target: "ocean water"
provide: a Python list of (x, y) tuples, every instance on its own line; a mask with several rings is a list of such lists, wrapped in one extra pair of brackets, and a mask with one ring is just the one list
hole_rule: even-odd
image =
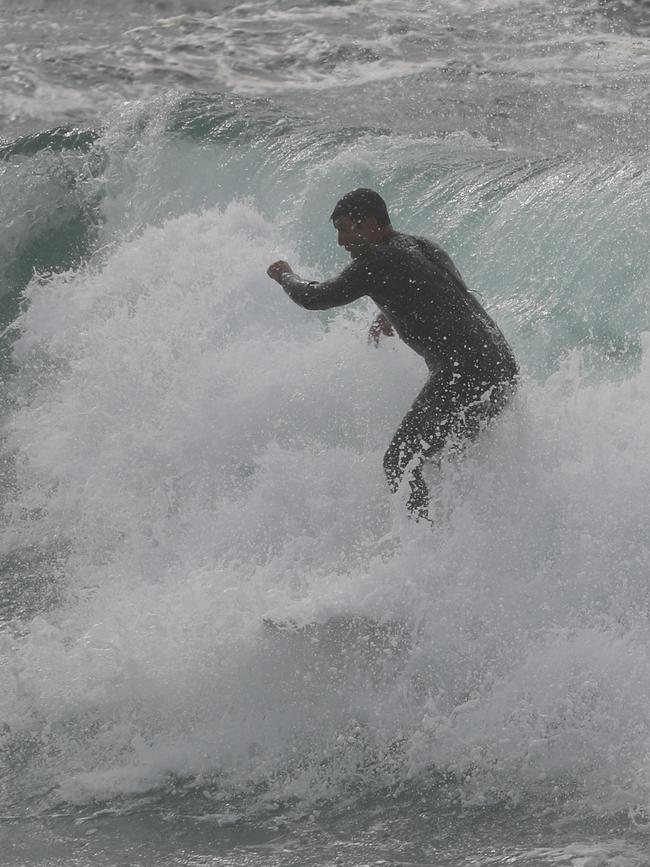
[[(527, 867), (650, 866), (650, 180), (648, 157), (650, 4), (645, 0), (306, 0), (5, 3), (0, 8), (0, 370), (2, 380), (0, 493), (0, 866), (233, 865), (523, 865)], [(278, 257), (316, 280), (344, 266), (328, 217), (339, 195), (360, 184), (382, 191), (398, 228), (438, 239), (513, 344), (524, 375), (518, 399), (465, 455), (430, 471), (436, 521), (432, 527), (407, 521), (401, 497), (390, 498), (382, 474), (382, 452), (425, 377), (423, 362), (395, 339), (368, 346), (369, 303), (315, 315), (293, 305), (264, 271)]]

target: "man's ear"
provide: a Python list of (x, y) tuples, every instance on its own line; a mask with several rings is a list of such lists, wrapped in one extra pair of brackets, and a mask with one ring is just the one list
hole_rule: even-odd
[(379, 227), (377, 219), (374, 215), (369, 215), (364, 220), (359, 223), (359, 227), (365, 235), (371, 237), (375, 235), (379, 232)]

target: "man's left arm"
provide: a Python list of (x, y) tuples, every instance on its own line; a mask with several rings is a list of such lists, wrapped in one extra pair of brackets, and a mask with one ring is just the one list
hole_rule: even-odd
[(309, 310), (323, 310), (351, 303), (369, 292), (365, 281), (369, 275), (354, 263), (346, 268), (338, 277), (318, 283), (306, 281), (300, 278), (286, 261), (281, 260), (272, 264), (267, 270), (267, 274), (282, 286), (285, 291), (294, 302)]

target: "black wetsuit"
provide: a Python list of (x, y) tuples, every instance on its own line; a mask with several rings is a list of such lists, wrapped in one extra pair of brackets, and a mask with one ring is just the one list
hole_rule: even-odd
[(452, 261), (442, 248), (428, 240), (395, 232), (382, 243), (361, 254), (336, 278), (319, 283), (307, 282), (290, 273), (282, 275), (281, 284), (292, 300), (309, 310), (321, 310), (347, 304), (367, 295), (376, 303), (402, 339), (425, 360), (431, 374), (394, 436), (384, 458), (384, 467), (391, 489), (396, 491), (407, 469), (411, 491), (408, 508), (421, 514), (427, 513), (428, 493), (421, 471), (423, 460), (440, 451), (451, 437), (457, 440), (474, 437), (486, 420), (501, 410), (514, 390), (518, 371), (513, 354), (502, 333), (468, 289)]

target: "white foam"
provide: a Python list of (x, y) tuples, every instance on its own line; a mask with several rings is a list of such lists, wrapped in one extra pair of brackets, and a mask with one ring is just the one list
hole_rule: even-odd
[[(23, 625), (23, 637), (6, 642), (0, 689), (6, 737), (39, 743), (22, 786), (76, 801), (145, 791), (175, 774), (250, 791), (265, 781), (273, 798), (290, 794), (313, 800), (363, 780), (367, 785), (426, 775), (434, 768), (456, 772), (468, 797), (555, 798), (562, 792), (599, 811), (647, 803), (649, 788), (646, 746), (650, 730), (647, 617), (650, 355), (631, 379), (587, 385), (577, 353), (543, 384), (526, 381), (516, 404), (465, 458), (433, 474), (438, 526), (409, 523), (383, 485), (381, 453), (426, 373), (420, 361), (390, 340), (377, 350), (367, 345), (368, 307), (328, 318), (298, 309), (264, 273), (269, 261), (292, 250), (251, 206), (237, 203), (149, 228), (82, 271), (32, 283), (16, 349), (17, 389), (23, 401), (9, 420), (9, 444), (16, 454), (17, 490), (5, 546), (68, 545), (63, 604)], [(346, 613), (408, 623), (413, 646), (370, 661), (361, 647), (335, 648), (270, 634), (260, 623), (265, 614), (307, 621)]]

